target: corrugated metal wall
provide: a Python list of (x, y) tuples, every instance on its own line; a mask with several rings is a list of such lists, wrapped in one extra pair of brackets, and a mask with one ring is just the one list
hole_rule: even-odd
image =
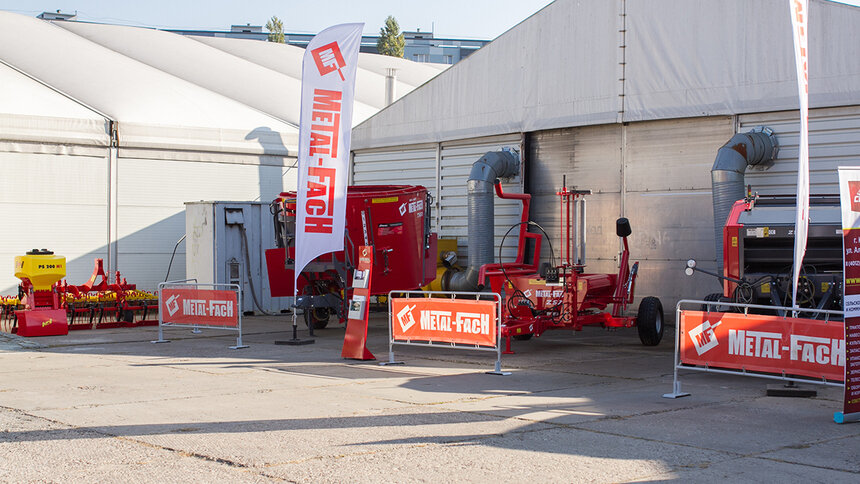
[[(472, 164), (487, 152), (499, 150), (503, 147), (521, 148), (522, 134), (509, 135), (465, 140), (453, 142), (400, 147), (396, 149), (365, 150), (354, 153), (352, 173), (353, 183), (358, 185), (379, 184), (424, 185), (433, 197), (434, 205), (431, 213), (433, 229), (443, 238), (458, 238), (460, 265), (467, 265), (467, 210), (466, 183)], [(495, 232), (497, 248), (509, 227), (519, 221), (521, 202), (496, 200), (495, 211), (496, 219)], [(523, 193), (522, 175), (502, 185), (506, 192)], [(503, 258), (513, 260), (516, 250), (516, 238), (509, 236), (505, 243)]]
[[(404, 147), (396, 149), (355, 152), (351, 172), (351, 184), (360, 185), (421, 185), (427, 188), (434, 200), (438, 200), (437, 177), (437, 144)], [(435, 229), (435, 206), (432, 221)]]
[[(798, 126), (797, 111), (730, 116), (718, 116), (558, 129), (528, 133), (524, 170), (528, 190), (533, 196), (531, 218), (548, 230), (557, 259), (559, 255), (559, 202), (556, 194), (566, 174), (568, 186), (595, 192), (588, 199), (587, 272), (615, 272), (620, 245), (615, 233), (615, 220), (622, 215), (630, 219), (633, 234), (630, 238), (631, 257), (642, 262), (637, 287), (638, 298), (649, 295), (660, 296), (669, 319), (677, 299), (698, 298), (721, 289), (715, 278), (701, 274), (690, 277), (682, 273), (686, 259), (695, 258), (703, 269), (716, 269), (710, 172), (718, 149), (737, 131), (743, 132), (761, 124), (774, 128), (780, 143), (779, 157), (771, 167), (748, 170), (747, 179), (759, 193), (795, 193)], [(811, 193), (837, 193), (836, 166), (860, 164), (860, 106), (810, 110)], [(439, 144), (440, 158), (437, 198), (440, 220), (436, 227), (440, 235), (460, 237), (461, 255), (465, 257), (465, 182), (470, 165), (487, 150), (515, 142), (518, 135)], [(425, 146), (420, 156), (410, 150), (369, 152), (356, 155), (356, 181), (372, 183), (366, 175), (374, 168), (373, 184), (392, 179), (384, 163), (408, 158), (423, 160), (409, 167), (396, 167), (396, 179), (426, 179), (435, 167), (435, 148)], [(497, 202), (496, 248), (504, 231), (517, 221), (518, 205)], [(517, 181), (507, 190), (515, 192), (522, 182)], [(549, 247), (545, 243), (544, 258), (549, 260)], [(425, 178), (407, 175), (413, 169)]]
[(660, 297), (669, 319), (674, 319), (673, 309), (678, 299), (701, 298), (710, 293), (719, 291), (720, 285), (715, 278), (698, 273), (691, 277), (684, 274), (685, 261), (695, 258), (703, 269), (712, 270), (716, 268), (710, 172), (718, 149), (734, 135), (733, 118), (729, 116), (714, 117), (632, 123), (627, 126), (625, 153), (625, 216), (630, 219), (633, 233), (630, 239), (631, 258), (642, 261), (636, 291), (638, 297), (652, 295)]
[(648, 295), (660, 296), (665, 308), (671, 308), (677, 300), (686, 297), (700, 297), (719, 288), (718, 283), (696, 275), (691, 279), (683, 274), (684, 261), (695, 257), (703, 268), (715, 267), (711, 202), (710, 171), (716, 152), (733, 134), (732, 117), (717, 117), (595, 126), (545, 131), (530, 134), (527, 173), (529, 192), (536, 197), (532, 217), (550, 233), (557, 257), (559, 250), (559, 201), (555, 193), (562, 185), (562, 177), (566, 174), (568, 187), (593, 190), (594, 194), (588, 197), (587, 260), (589, 272), (612, 272), (616, 270), (620, 244), (615, 234), (615, 220), (622, 215), (630, 220), (633, 234), (630, 238), (631, 258), (642, 261), (636, 290), (638, 298)]
[(0, 165), (4, 166), (0, 180), (0, 210), (4, 225), (0, 233), (0, 268), (0, 296), (16, 295), (19, 282), (12, 272), (14, 257), (34, 248), (47, 248), (66, 258), (67, 273), (71, 284), (84, 284), (92, 272), (94, 259), (107, 257), (107, 150), (103, 149), (104, 156), (66, 156), (49, 154), (0, 152)]
[[(440, 191), (437, 213), (440, 218), (438, 229), (440, 237), (456, 237), (458, 241), (458, 253), (461, 265), (467, 266), (468, 227), (467, 212), (468, 205), (466, 184), (473, 164), (483, 155), (490, 151), (497, 151), (504, 147), (515, 147), (520, 148), (522, 139), (520, 134), (509, 135), (442, 143), (439, 181)], [(520, 221), (522, 203), (515, 200), (502, 200), (496, 197), (494, 209), (495, 217), (494, 260), (498, 258), (498, 248), (502, 242), (503, 237), (510, 227)], [(516, 256), (517, 230), (512, 230), (505, 242), (502, 257), (504, 262), (513, 262)], [(502, 184), (503, 191), (511, 193), (523, 193), (523, 176), (518, 176)]]
[[(838, 178), (836, 168), (840, 166), (860, 166), (860, 106), (852, 106), (838, 108), (810, 109), (809, 130), (810, 194), (838, 194)], [(797, 164), (800, 126), (799, 111), (783, 111), (783, 112), (752, 114), (739, 116), (739, 132), (745, 132), (759, 125), (768, 126), (774, 130), (780, 146), (779, 154), (772, 166), (759, 168), (754, 167), (747, 170), (746, 182), (752, 185), (753, 190), (763, 194), (796, 194)]]
[[(199, 200), (259, 200), (267, 203), (288, 186), (295, 187), (295, 170), (289, 170), (286, 176), (282, 176), (286, 168), (282, 166), (152, 160), (120, 158), (118, 163), (117, 214), (117, 266), (129, 281), (144, 289), (155, 289), (158, 282), (163, 282), (174, 245), (185, 232), (185, 202)], [(170, 279), (183, 279), (185, 272), (185, 244), (180, 244), (170, 272)], [(269, 246), (274, 247), (276, 242), (272, 240)]]
[(550, 245), (554, 251), (557, 262), (561, 252), (560, 227), (560, 201), (556, 193), (562, 186), (565, 178), (568, 187), (583, 190), (592, 190), (593, 195), (586, 197), (587, 210), (586, 253), (590, 271), (614, 271), (619, 246), (613, 225), (621, 212), (620, 203), (622, 155), (622, 132), (620, 124), (543, 131), (530, 134), (528, 160), (526, 168), (529, 190), (533, 197), (531, 217), (547, 231), (551, 240), (543, 242), (542, 256), (544, 260), (549, 261)]

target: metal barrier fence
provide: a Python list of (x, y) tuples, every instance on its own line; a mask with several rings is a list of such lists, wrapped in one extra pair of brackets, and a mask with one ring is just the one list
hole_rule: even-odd
[(170, 341), (164, 339), (163, 327), (190, 327), (195, 334), (201, 332), (199, 328), (210, 328), (237, 332), (237, 344), (228, 348), (233, 349), (249, 348), (242, 341), (242, 288), (237, 284), (213, 283), (197, 283), (195, 279), (158, 283), (159, 311), (158, 339), (151, 343), (165, 343)]
[[(388, 294), (389, 314), (389, 360), (378, 364), (383, 365), (391, 365), (404, 364), (394, 359), (394, 345), (433, 347), (439, 347), (479, 351), (496, 352), (495, 369), (485, 373), (496, 375), (508, 375), (512, 373), (501, 371), (501, 295), (494, 293), (431, 291), (392, 291)], [(410, 328), (429, 329), (437, 324), (454, 328), (477, 328), (490, 323), (481, 319), (479, 313), (459, 312), (444, 309), (434, 310), (424, 310), (417, 322), (411, 312), (419, 304), (425, 301), (442, 301), (444, 306), (450, 302), (464, 305), (476, 302), (490, 303), (494, 306), (492, 328), (494, 334), (483, 334), (477, 338), (480, 342), (466, 343), (464, 335), (469, 333), (458, 333), (459, 336), (447, 337), (433, 336), (427, 337), (428, 332), (412, 337), (403, 334)], [(401, 329), (399, 337), (395, 334), (393, 312), (394, 299), (410, 301), (414, 304), (411, 310), (407, 304), (398, 315), (398, 323)], [(395, 295), (405, 296), (400, 298), (394, 298)], [(466, 323), (461, 318), (465, 315)], [(477, 334), (476, 330), (470, 334)]]
[[(716, 313), (734, 314), (740, 316), (764, 316), (759, 314), (750, 314), (748, 310), (753, 309), (771, 311), (784, 311), (783, 315), (796, 312), (822, 314), (826, 317), (822, 322), (841, 323), (841, 321), (831, 321), (830, 316), (844, 316), (844, 312), (831, 310), (781, 307), (747, 304), (698, 300), (680, 300), (676, 306), (676, 326), (675, 345), (673, 365), (673, 391), (662, 396), (666, 398), (678, 398), (691, 395), (681, 390), (681, 384), (678, 371), (685, 370), (754, 377), (792, 382), (799, 382), (841, 387), (845, 384), (830, 380), (798, 376), (783, 370), (781, 374), (776, 374), (742, 368), (738, 369), (716, 368), (708, 364), (701, 364), (697, 365), (685, 364), (681, 361), (681, 338), (686, 329), (682, 324), (682, 305), (698, 305), (705, 314)], [(743, 311), (734, 313), (716, 310), (723, 307), (743, 309)], [(772, 316), (776, 318), (785, 319), (789, 316)], [(766, 334), (758, 331), (752, 331), (758, 334)], [(692, 339), (692, 335), (686, 335)], [(780, 350), (785, 348), (776, 348)]]

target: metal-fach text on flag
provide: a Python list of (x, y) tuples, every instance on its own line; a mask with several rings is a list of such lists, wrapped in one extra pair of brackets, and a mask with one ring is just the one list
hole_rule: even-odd
[(791, 15), (797, 74), (801, 125), (799, 150), (796, 204), (797, 208), (795, 224), (795, 234), (792, 301), (792, 305), (796, 308), (796, 300), (798, 281), (807, 244), (807, 235), (809, 215), (809, 178), (808, 155), (808, 93), (809, 89), (808, 70), (808, 0), (789, 0)]
[(306, 49), (303, 60), (302, 91), (298, 160), (296, 249), (295, 256), (295, 277), (297, 278), (306, 265), (320, 255), (343, 250), (349, 154), (355, 79), (363, 23), (336, 25), (321, 32), (312, 39)]

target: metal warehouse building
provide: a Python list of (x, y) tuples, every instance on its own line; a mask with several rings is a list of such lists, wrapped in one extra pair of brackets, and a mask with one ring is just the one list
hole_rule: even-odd
[[(773, 129), (780, 145), (778, 158), (767, 166), (748, 168), (745, 181), (761, 194), (794, 194), (800, 121), (789, 5), (783, 0), (557, 0), (458, 64), (356, 127), (353, 132), (353, 183), (420, 183), (427, 186), (435, 199), (434, 227), (442, 237), (458, 237), (461, 259), (466, 256), (466, 182), (471, 164), (487, 151), (515, 145), (521, 149), (524, 161), (521, 176), (506, 181), (505, 191), (533, 194), (532, 219), (543, 225), (558, 244), (558, 201), (555, 193), (566, 174), (567, 185), (595, 192), (588, 199), (588, 272), (614, 272), (620, 247), (613, 225), (618, 216), (631, 219), (631, 258), (642, 261), (637, 294), (659, 296), (668, 310), (679, 298), (696, 297), (719, 290), (716, 280), (698, 274), (691, 279), (683, 275), (684, 261), (695, 257), (703, 268), (716, 268), (710, 171), (717, 152), (734, 134), (762, 125)], [(860, 164), (860, 8), (819, 0), (811, 0), (809, 17), (810, 101), (810, 193), (838, 193), (836, 166)], [(496, 248), (506, 230), (519, 220), (519, 204), (496, 199)]]
[[(4, 223), (0, 238), (0, 295), (14, 294), (18, 283), (12, 272), (14, 257), (34, 248), (50, 248), (67, 259), (69, 283), (82, 284), (90, 275), (97, 256), (141, 288), (152, 290), (164, 278), (174, 245), (185, 232), (184, 202), (202, 200), (257, 200), (267, 203), (285, 189), (295, 189), (295, 169), (299, 117), (302, 48), (242, 39), (192, 38), (152, 29), (72, 22), (48, 22), (0, 10), (0, 211)], [(441, 67), (371, 54), (360, 54), (353, 119), (359, 123), (385, 106), (388, 69), (396, 69), (395, 94), (403, 95), (440, 72)], [(171, 278), (185, 277), (185, 246), (181, 244), (171, 271)], [(257, 260), (256, 271), (265, 270)]]

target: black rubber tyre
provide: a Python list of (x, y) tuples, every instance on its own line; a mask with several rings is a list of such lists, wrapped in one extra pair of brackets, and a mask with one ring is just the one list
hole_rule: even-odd
[(659, 344), (662, 338), (664, 330), (664, 315), (662, 305), (659, 299), (655, 297), (646, 297), (640, 302), (637, 319), (637, 327), (640, 340), (644, 346), (655, 346)]
[(530, 340), (533, 336), (534, 335), (530, 333), (528, 334), (520, 334), (512, 335), (513, 340), (524, 341)]
[[(704, 301), (715, 302), (720, 301), (723, 297), (722, 293), (712, 293), (707, 295), (703, 299)], [(717, 311), (717, 305), (710, 305), (704, 304), (700, 307), (702, 311), (707, 311), (711, 310), (713, 311)]]
[(304, 310), (304, 318), (306, 325), (310, 328), (313, 323), (313, 329), (323, 329), (328, 325), (330, 314), (328, 308), (310, 308)]

